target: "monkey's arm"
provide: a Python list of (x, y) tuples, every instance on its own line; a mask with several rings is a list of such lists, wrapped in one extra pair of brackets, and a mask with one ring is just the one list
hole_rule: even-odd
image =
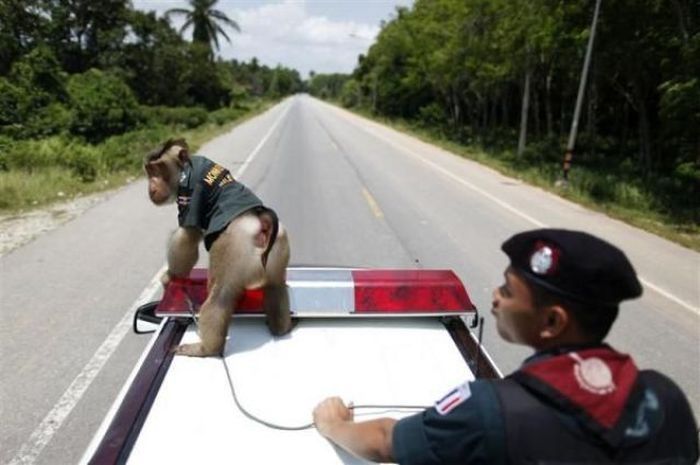
[(202, 234), (197, 228), (187, 227), (179, 227), (173, 234), (168, 245), (167, 257), (168, 265), (167, 277), (187, 277), (198, 260), (199, 244), (202, 238)]
[(314, 410), (313, 414), (315, 425), (319, 433), (349, 452), (364, 459), (376, 462), (394, 462), (392, 447), (393, 430), (396, 420), (388, 418), (383, 418), (362, 422), (354, 422), (352, 413), (338, 397), (331, 397), (320, 403)]

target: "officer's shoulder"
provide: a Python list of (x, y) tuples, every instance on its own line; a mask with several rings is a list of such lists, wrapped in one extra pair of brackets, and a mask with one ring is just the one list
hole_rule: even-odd
[(649, 369), (647, 370), (640, 370), (639, 375), (640, 382), (646, 387), (651, 389), (664, 398), (669, 399), (677, 398), (686, 400), (686, 396), (680, 387), (669, 377), (658, 371)]
[(499, 384), (506, 381), (503, 379), (490, 379), (480, 378), (482, 379), (477, 379), (468, 383), (471, 392), (471, 396), (473, 400), (482, 405), (487, 404), (493, 404), (500, 407), (500, 403), (498, 401), (498, 397), (496, 387)]

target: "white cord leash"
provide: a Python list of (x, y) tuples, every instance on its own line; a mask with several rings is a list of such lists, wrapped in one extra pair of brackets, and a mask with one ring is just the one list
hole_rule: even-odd
[[(288, 426), (276, 424), (262, 419), (252, 414), (239, 402), (228, 366), (224, 356), (219, 357), (223, 364), (227, 379), (234, 402), (243, 415), (249, 419), (262, 425), (273, 429), (287, 431), (300, 431), (314, 428), (315, 424), (312, 422), (297, 426)], [(404, 409), (420, 411), (430, 407), (415, 405), (393, 405), (368, 404), (364, 405), (352, 405), (347, 408), (354, 410), (361, 409)], [(186, 291), (185, 293), (186, 298), (188, 305), (188, 309), (194, 324), (199, 333), (198, 318), (194, 309), (194, 305)]]

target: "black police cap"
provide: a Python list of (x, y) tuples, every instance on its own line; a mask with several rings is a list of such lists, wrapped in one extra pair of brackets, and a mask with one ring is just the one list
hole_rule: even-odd
[(639, 297), (642, 293), (642, 287), (630, 262), (622, 251), (604, 240), (583, 232), (560, 229), (540, 229), (517, 234), (503, 243), (502, 249), (511, 260), (511, 266), (530, 282), (565, 298), (592, 305), (609, 307), (616, 306), (623, 300)]

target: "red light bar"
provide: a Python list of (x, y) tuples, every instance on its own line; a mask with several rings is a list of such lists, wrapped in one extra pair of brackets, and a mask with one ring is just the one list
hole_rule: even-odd
[(441, 311), (460, 311), (471, 310), (475, 308), (471, 302), (462, 283), (452, 271), (446, 270), (353, 270), (352, 274), (355, 294), (355, 312), (404, 312), (413, 313)]
[[(359, 270), (328, 268), (288, 268), (287, 276), (291, 310), (295, 317), (397, 316), (434, 316), (472, 313), (475, 308), (459, 278), (450, 270)], [(197, 311), (206, 298), (207, 274), (206, 269), (195, 269), (187, 279), (174, 279), (170, 282), (156, 311), (158, 316), (190, 316), (190, 300), (193, 310)], [(236, 315), (262, 315), (262, 289), (247, 290), (235, 308)]]

